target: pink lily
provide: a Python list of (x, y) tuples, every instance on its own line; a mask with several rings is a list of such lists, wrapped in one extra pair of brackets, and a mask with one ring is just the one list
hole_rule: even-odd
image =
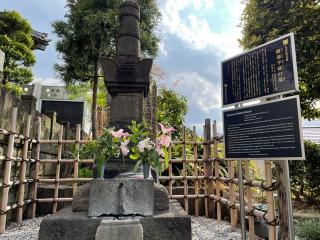
[(117, 131), (110, 130), (111, 135), (116, 138), (126, 137), (130, 134), (126, 132), (125, 133), (123, 129), (120, 129)]
[(162, 135), (161, 137), (160, 135), (159, 142), (161, 146), (169, 147), (171, 142), (171, 138), (170, 136)]
[(171, 133), (176, 130), (172, 127), (166, 128), (165, 128), (163, 124), (159, 123), (159, 124), (161, 128), (161, 130), (163, 134)]
[(120, 148), (123, 156), (127, 156), (129, 152), (128, 146), (127, 146), (129, 142), (129, 140), (125, 140), (127, 141), (121, 142)]
[(164, 151), (161, 149), (161, 145), (157, 142), (156, 147), (156, 149), (155, 149), (159, 156), (164, 157), (165, 155)]

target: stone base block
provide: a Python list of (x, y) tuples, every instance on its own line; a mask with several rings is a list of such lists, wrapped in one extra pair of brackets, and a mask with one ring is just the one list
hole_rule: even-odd
[(154, 211), (154, 180), (145, 179), (95, 179), (90, 182), (90, 189), (89, 204), (88, 215), (92, 217), (97, 217), (107, 215), (131, 215), (152, 216)]
[[(45, 217), (41, 224), (39, 234), (39, 240), (95, 240), (96, 233), (101, 221), (104, 220), (113, 220), (114, 218), (109, 217), (89, 218), (87, 212), (72, 212), (71, 206), (64, 209), (55, 214)], [(135, 218), (135, 220), (139, 220), (143, 229), (143, 240), (191, 240), (191, 219), (181, 207), (177, 201), (170, 201), (170, 207), (168, 212), (156, 214), (152, 217), (143, 217)], [(132, 219), (132, 217), (128, 217), (127, 219)]]
[(134, 240), (143, 240), (143, 230), (142, 225), (141, 225), (139, 220), (102, 220), (98, 228), (96, 233), (95, 240), (129, 240), (127, 239)]

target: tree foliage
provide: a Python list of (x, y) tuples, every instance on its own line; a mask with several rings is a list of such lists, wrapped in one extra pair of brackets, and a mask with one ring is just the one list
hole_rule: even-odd
[(157, 121), (167, 126), (171, 126), (175, 128), (174, 134), (180, 135), (185, 119), (186, 115), (188, 111), (187, 98), (177, 93), (173, 90), (165, 87), (162, 87), (159, 91), (157, 99), (157, 106), (158, 106), (156, 114), (157, 118)]
[(305, 145), (306, 161), (290, 161), (289, 164), (291, 180), (291, 189), (297, 200), (304, 201), (313, 204), (319, 204), (320, 209), (320, 187), (319, 189), (320, 183), (320, 145), (313, 143), (309, 141), (305, 141)]
[(320, 96), (320, 7), (319, 0), (299, 0), (289, 1), (267, 0), (248, 0), (242, 15), (241, 24), (243, 37), (239, 40), (241, 46), (245, 49), (249, 49), (291, 32), (295, 33), (295, 41), (297, 57), (302, 113), (305, 118), (316, 118), (320, 117), (320, 111), (315, 108), (315, 101), (319, 100)]
[(35, 62), (35, 57), (32, 51), (33, 44), (32, 33), (32, 29), (30, 25), (27, 20), (22, 17), (18, 12), (14, 11), (2, 11), (0, 14), (0, 49), (5, 53), (5, 57), (4, 70), (3, 75), (4, 75), (2, 83), (5, 85), (9, 82), (20, 85), (27, 84), (32, 81), (32, 72), (31, 68)]
[[(55, 65), (55, 69), (59, 76), (68, 84), (79, 82), (92, 81), (92, 91), (93, 95), (92, 99), (92, 123), (93, 137), (95, 137), (95, 123), (97, 94), (99, 70), (98, 60), (100, 55), (115, 56), (116, 50), (116, 40), (119, 27), (118, 12), (121, 1), (117, 0), (67, 0), (67, 4), (68, 12), (65, 16), (65, 20), (56, 21), (53, 25), (54, 31), (60, 39), (56, 46), (57, 50), (61, 55), (63, 63)], [(142, 53), (145, 55), (155, 56), (157, 52), (159, 39), (156, 33), (156, 27), (160, 18), (160, 13), (156, 0), (139, 0), (141, 8), (141, 20), (140, 24), (141, 42)]]

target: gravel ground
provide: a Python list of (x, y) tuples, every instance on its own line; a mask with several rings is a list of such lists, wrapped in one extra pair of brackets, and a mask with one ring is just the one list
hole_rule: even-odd
[(225, 222), (223, 222), (217, 223), (217, 221), (203, 217), (192, 217), (192, 239), (195, 240), (214, 240), (212, 239), (221, 240), (237, 240), (241, 239), (241, 231), (238, 229), (234, 232), (231, 231), (231, 227), (229, 223)]
[[(241, 239), (241, 234), (238, 228), (236, 232), (232, 232), (229, 224), (225, 222), (222, 222), (218, 224), (215, 220), (211, 219), (207, 219), (203, 217), (192, 217), (192, 240), (211, 240), (215, 239), (220, 240), (236, 240)], [(0, 240), (37, 240), (38, 234), (39, 226), (43, 218), (36, 218), (36, 219), (24, 221), (22, 225), (19, 226), (15, 223), (10, 224), (7, 228), (6, 233), (0, 236)]]
[(12, 223), (7, 226), (5, 234), (1, 235), (0, 236), (0, 240), (37, 240), (38, 238), (38, 233), (40, 224), (42, 220), (42, 218), (37, 218), (23, 221), (23, 222), (19, 227), (16, 223)]

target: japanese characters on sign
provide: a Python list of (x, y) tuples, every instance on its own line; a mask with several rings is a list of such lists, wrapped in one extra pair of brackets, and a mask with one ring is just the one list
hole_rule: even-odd
[(226, 106), (254, 99), (278, 94), (298, 91), (296, 60), (293, 34), (289, 34), (244, 53), (222, 62), (222, 90), (223, 106)]

